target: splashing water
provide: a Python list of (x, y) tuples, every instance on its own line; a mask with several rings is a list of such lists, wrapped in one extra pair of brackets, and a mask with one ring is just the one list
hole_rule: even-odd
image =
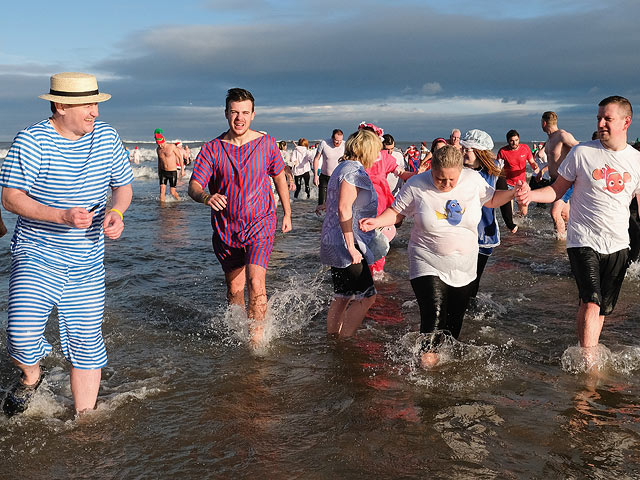
[(585, 373), (591, 370), (596, 370), (601, 371), (611, 362), (612, 356), (612, 352), (605, 346), (601, 344), (594, 347), (584, 348), (577, 346), (568, 347), (564, 352), (561, 358), (561, 364), (564, 371), (575, 374), (581, 373)]
[(502, 351), (510, 348), (510, 343), (501, 347), (494, 345), (472, 345), (463, 343), (447, 335), (438, 347), (439, 362), (434, 368), (427, 370), (421, 367), (420, 358), (423, 345), (431, 335), (414, 332), (408, 332), (397, 341), (387, 346), (387, 356), (397, 365), (400, 372), (408, 375), (409, 380), (417, 384), (448, 391), (464, 391), (473, 390), (501, 380), (507, 368), (506, 363), (506, 357)]
[[(295, 274), (289, 277), (288, 286), (279, 289), (269, 298), (265, 320), (263, 340), (255, 350), (259, 354), (264, 353), (273, 340), (299, 331), (308, 325), (311, 319), (323, 310), (327, 299), (326, 295), (322, 293), (323, 285), (323, 272), (311, 277)], [(224, 313), (223, 324), (230, 334), (224, 341), (228, 344), (250, 344), (249, 320), (244, 309), (236, 305), (230, 305)], [(304, 288), (299, 287), (304, 284)]]
[(640, 347), (626, 347), (618, 352), (613, 352), (604, 345), (600, 344), (595, 347), (587, 348), (583, 348), (579, 346), (572, 346), (567, 348), (564, 352), (561, 358), (562, 369), (567, 372), (575, 374), (584, 373), (595, 370), (600, 371), (608, 368), (618, 373), (628, 375), (640, 369)]

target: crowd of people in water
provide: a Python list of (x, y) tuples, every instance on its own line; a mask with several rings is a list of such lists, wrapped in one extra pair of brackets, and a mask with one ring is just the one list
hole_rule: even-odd
[[(327, 333), (343, 339), (355, 335), (377, 296), (375, 281), (384, 274), (385, 258), (397, 229), (407, 217), (411, 220), (408, 279), (415, 294), (420, 314), (421, 364), (428, 369), (439, 363), (439, 348), (446, 337), (459, 337), (466, 309), (477, 294), (487, 260), (501, 240), (494, 209), (500, 208), (507, 230), (516, 235), (519, 227), (513, 220), (515, 204), (519, 215), (526, 215), (531, 202), (552, 203), (551, 214), (558, 239), (564, 240), (579, 293), (577, 337), (587, 360), (597, 346), (605, 317), (614, 309), (626, 270), (640, 249), (637, 209), (629, 208), (640, 191), (640, 153), (626, 142), (633, 115), (628, 99), (611, 95), (598, 103), (595, 139), (580, 143), (570, 133), (559, 128), (556, 112), (543, 112), (540, 125), (549, 138), (532, 149), (521, 143), (517, 130), (506, 132), (507, 145), (494, 153), (494, 139), (480, 128), (451, 134), (400, 152), (392, 135), (372, 123), (361, 122), (347, 138), (339, 128), (315, 147), (301, 137), (289, 152), (286, 142), (250, 128), (256, 114), (252, 93), (235, 87), (227, 92), (224, 112), (229, 129), (203, 145), (194, 161), (187, 194), (211, 217), (213, 250), (224, 272), (228, 303), (246, 310), (252, 345), (263, 343), (267, 309), (266, 274), (277, 228), (276, 193), (282, 208), (281, 232), (288, 233), (293, 227), (290, 195), (311, 197), (311, 181), (318, 189), (317, 214), (324, 216), (319, 245), (319, 262), (330, 268), (334, 293), (327, 315)], [(53, 349), (43, 335), (52, 308), (57, 306), (62, 352), (71, 365), (71, 388), (77, 413), (94, 408), (107, 356), (101, 331), (104, 302), (104, 236), (118, 240), (124, 228), (124, 215), (132, 200), (132, 163), (139, 163), (139, 151), (127, 152), (114, 128), (97, 120), (99, 104), (111, 96), (100, 92), (93, 74), (63, 73), (52, 76), (49, 93), (39, 96), (50, 102), (52, 116), (19, 132), (0, 170), (3, 207), (18, 216), (11, 246), (12, 259), (7, 330), (9, 355), (22, 374), (2, 403), (7, 416), (24, 411), (42, 379), (40, 361)], [(166, 185), (177, 200), (176, 182), (191, 161), (191, 152), (179, 142), (167, 142), (162, 129), (155, 129), (161, 202), (165, 200)], [(7, 233), (0, 216), (0, 235)], [(527, 182), (527, 164), (533, 173)]]

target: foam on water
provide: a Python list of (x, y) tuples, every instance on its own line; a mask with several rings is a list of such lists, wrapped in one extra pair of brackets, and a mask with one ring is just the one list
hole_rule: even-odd
[(157, 168), (149, 166), (143, 165), (138, 166), (136, 165), (132, 165), (132, 170), (134, 178), (152, 178), (158, 176), (157, 172)]

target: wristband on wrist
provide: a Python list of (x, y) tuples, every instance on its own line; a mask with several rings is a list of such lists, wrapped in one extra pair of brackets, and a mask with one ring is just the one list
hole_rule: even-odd
[(203, 200), (203, 204), (207, 205), (209, 200), (211, 197), (211, 195), (207, 194), (206, 193)]
[(113, 211), (119, 214), (122, 221), (123, 219), (123, 214), (120, 210), (113, 208), (111, 208), (109, 212), (112, 212)]

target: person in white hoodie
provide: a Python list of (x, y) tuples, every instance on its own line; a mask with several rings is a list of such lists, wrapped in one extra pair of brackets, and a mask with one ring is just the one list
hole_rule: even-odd
[(304, 138), (300, 138), (297, 143), (295, 141), (295, 148), (291, 154), (291, 159), (290, 161), (293, 168), (293, 172), (295, 183), (295, 187), (294, 198), (298, 198), (298, 196), (302, 187), (302, 181), (304, 180), (307, 198), (310, 198), (310, 173), (313, 160), (312, 152), (309, 149), (309, 144), (308, 140)]

